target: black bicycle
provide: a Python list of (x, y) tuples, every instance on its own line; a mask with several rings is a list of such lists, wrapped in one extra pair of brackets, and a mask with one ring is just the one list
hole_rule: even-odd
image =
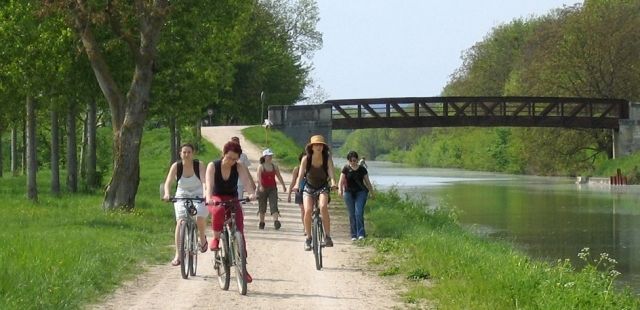
[(225, 207), (225, 218), (223, 231), (221, 232), (219, 245), (220, 250), (216, 251), (214, 261), (214, 269), (216, 270), (220, 287), (224, 290), (228, 290), (230, 283), (230, 271), (232, 266), (235, 266), (235, 272), (239, 293), (245, 296), (247, 292), (246, 265), (246, 253), (244, 245), (245, 243), (243, 235), (237, 228), (235, 217), (236, 210), (239, 203), (244, 204), (250, 200), (246, 198), (244, 199), (234, 199), (215, 203), (214, 205)]
[(199, 247), (198, 232), (195, 217), (197, 214), (197, 210), (193, 201), (204, 202), (204, 198), (194, 197), (173, 197), (169, 200), (174, 203), (180, 200), (183, 201), (183, 206), (188, 216), (180, 221), (179, 234), (178, 241), (179, 255), (182, 279), (187, 279), (189, 275), (194, 276), (196, 275), (197, 267), (197, 258)]
[(316, 268), (317, 270), (321, 270), (323, 266), (322, 250), (325, 245), (323, 241), (325, 238), (324, 229), (320, 210), (319, 205), (319, 195), (324, 192), (328, 192), (329, 187), (324, 187), (310, 193), (313, 198), (312, 224), (311, 231), (312, 247), (312, 251), (314, 255)]

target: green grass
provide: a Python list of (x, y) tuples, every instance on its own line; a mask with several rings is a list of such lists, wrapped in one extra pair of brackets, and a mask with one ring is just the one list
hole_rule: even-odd
[(242, 130), (242, 132), (246, 139), (257, 145), (263, 149), (269, 147), (275, 153), (274, 160), (282, 166), (288, 168), (292, 168), (298, 164), (298, 157), (300, 153), (304, 151), (304, 146), (297, 145), (293, 140), (280, 131), (271, 129), (268, 130), (268, 134), (265, 133), (265, 128), (260, 126), (255, 126), (253, 127), (248, 127)]
[[(38, 175), (39, 203), (32, 203), (25, 199), (25, 177), (0, 177), (0, 209), (3, 215), (0, 219), (0, 281), (0, 309), (69, 309), (80, 308), (113, 290), (123, 281), (143, 271), (140, 266), (167, 263), (172, 256), (173, 232), (175, 225), (172, 205), (159, 201), (159, 185), (164, 179), (170, 159), (167, 146), (169, 139), (167, 130), (160, 129), (144, 132), (141, 155), (141, 180), (136, 201), (135, 211), (128, 213), (102, 211), (102, 193), (63, 193), (61, 197), (54, 197), (49, 194), (50, 172), (42, 169)], [(208, 160), (220, 154), (210, 144), (206, 144), (206, 152), (200, 154), (200, 158)], [(99, 154), (108, 154), (110, 150), (100, 150)]]
[[(403, 277), (408, 288), (404, 296), (406, 302), (412, 303), (430, 299), (441, 309), (639, 309), (640, 303), (629, 291), (614, 292), (612, 282), (616, 276), (613, 265), (607, 257), (590, 257), (588, 253), (580, 254), (588, 265), (578, 273), (567, 260), (552, 264), (531, 259), (515, 250), (508, 244), (486, 240), (475, 236), (463, 230), (456, 224), (455, 213), (446, 210), (424, 211), (425, 207), (399, 198), (395, 190), (389, 193), (379, 194), (376, 199), (368, 202), (369, 211), (367, 215), (368, 230), (371, 236), (366, 243), (374, 246), (378, 252), (371, 262), (382, 267), (381, 276), (399, 275)], [(424, 279), (434, 282), (433, 286), (425, 286)]]

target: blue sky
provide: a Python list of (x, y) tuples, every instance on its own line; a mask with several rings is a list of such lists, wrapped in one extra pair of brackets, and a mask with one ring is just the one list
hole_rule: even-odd
[(313, 59), (314, 69), (312, 76), (316, 84), (322, 87), (330, 99), (424, 96), (438, 96), (454, 71), (460, 66), (462, 53), (489, 34), (493, 27), (516, 19), (543, 15), (552, 9), (583, 2), (581, 1), (538, 0), (484, 0), (480, 1), (444, 0), (439, 1), (425, 0), (317, 0), (321, 19), (317, 27), (323, 34), (323, 48), (316, 53)]

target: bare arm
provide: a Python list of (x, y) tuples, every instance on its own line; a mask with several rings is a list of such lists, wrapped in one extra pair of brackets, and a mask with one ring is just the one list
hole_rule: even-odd
[(255, 193), (256, 189), (255, 185), (251, 180), (249, 171), (247, 167), (240, 163), (236, 165), (241, 169), (238, 169), (239, 177), (245, 188), (246, 189), (248, 189), (249, 197), (249, 199), (253, 199), (255, 197)]
[(288, 192), (288, 196), (287, 201), (290, 202), (291, 202), (291, 196), (295, 182), (297, 181), (298, 175), (299, 166), (296, 166), (292, 171), (292, 179), (289, 188)]
[[(200, 176), (203, 189), (203, 194), (206, 198), (206, 166), (201, 163), (199, 166), (199, 176)], [(204, 180), (202, 179), (203, 177), (204, 175)]]
[(283, 192), (286, 192), (287, 190), (285, 183), (278, 167), (278, 166), (274, 164), (275, 172), (276, 170), (276, 175), (280, 182), (283, 188)]
[(214, 187), (215, 183), (215, 177), (214, 179), (215, 171), (215, 166), (213, 162), (210, 162), (207, 166), (206, 170), (205, 181), (206, 185), (205, 186), (205, 195), (207, 205), (212, 203), (212, 191)]
[(302, 180), (306, 173), (307, 158), (306, 154), (302, 159), (300, 163), (300, 166), (298, 176), (296, 181), (294, 185), (293, 186), (293, 190), (303, 190), (298, 187), (298, 186)]
[(173, 183), (176, 178), (177, 170), (177, 164), (173, 163), (170, 168), (164, 183), (164, 191), (163, 200), (168, 201), (170, 197), (171, 193), (171, 187)]
[(332, 188), (335, 188), (336, 186), (335, 178), (334, 173), (334, 166), (333, 161), (331, 157), (329, 157), (328, 160), (327, 169), (327, 173), (330, 179), (330, 183)]
[(346, 177), (344, 173), (341, 173), (339, 181), (339, 187), (338, 185), (339, 191), (339, 195), (342, 196), (343, 196), (344, 192), (346, 188)]
[(261, 166), (258, 166), (256, 176), (258, 181), (257, 184), (257, 191), (262, 191), (261, 177), (263, 169), (263, 165), (259, 165)]
[(373, 199), (374, 194), (374, 190), (371, 182), (370, 181), (368, 174), (367, 173), (364, 177), (365, 185), (368, 188), (369, 192), (369, 196), (370, 194)]

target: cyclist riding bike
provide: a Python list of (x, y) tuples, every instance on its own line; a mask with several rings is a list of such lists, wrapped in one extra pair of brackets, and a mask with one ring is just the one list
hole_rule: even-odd
[[(225, 219), (225, 208), (221, 205), (215, 205), (215, 203), (237, 199), (238, 194), (237, 189), (238, 180), (241, 180), (246, 190), (250, 193), (255, 193), (256, 188), (254, 183), (250, 181), (249, 172), (246, 166), (238, 161), (239, 157), (242, 152), (240, 145), (232, 141), (225, 144), (223, 148), (223, 155), (222, 159), (209, 163), (206, 170), (206, 189), (205, 194), (206, 200), (209, 210), (212, 215), (212, 226), (214, 237), (210, 244), (210, 250), (215, 251), (219, 250), (219, 240)], [(239, 203), (236, 207), (235, 219), (238, 230), (244, 235), (244, 230), (243, 213), (241, 205)], [(248, 284), (252, 281), (251, 277), (247, 272), (246, 277)], [(248, 198), (253, 201), (255, 194), (250, 194)], [(244, 244), (245, 252), (246, 254), (246, 244)]]
[(310, 142), (305, 146), (306, 154), (301, 160), (298, 178), (294, 186), (293, 191), (299, 190), (300, 182), (304, 181), (303, 195), (304, 215), (304, 226), (306, 237), (304, 248), (307, 252), (311, 250), (311, 226), (314, 201), (314, 194), (320, 192), (318, 196), (318, 203), (323, 221), (323, 225), (325, 234), (324, 247), (332, 247), (333, 244), (330, 233), (330, 220), (328, 208), (330, 188), (336, 188), (336, 184), (334, 176), (334, 165), (329, 152), (329, 147), (326, 143), (324, 137), (320, 135), (315, 135), (310, 138)]
[[(170, 201), (170, 189), (173, 181), (177, 180), (176, 197), (203, 197), (203, 183), (200, 176), (204, 177), (204, 165), (201, 165), (198, 161), (193, 159), (194, 147), (192, 144), (186, 143), (181, 146), (180, 151), (180, 155), (181, 161), (172, 164), (165, 180), (163, 200)], [(206, 219), (209, 212), (202, 202), (193, 201), (197, 211), (196, 223), (198, 228), (199, 238), (201, 242), (199, 246), (201, 252), (206, 252), (207, 248), (207, 241), (205, 233)], [(175, 238), (176, 250), (174, 258), (171, 263), (174, 266), (179, 266), (180, 262), (178, 245), (179, 243), (179, 229), (181, 221), (188, 216), (183, 206), (183, 201), (174, 202), (174, 207), (176, 219)]]

